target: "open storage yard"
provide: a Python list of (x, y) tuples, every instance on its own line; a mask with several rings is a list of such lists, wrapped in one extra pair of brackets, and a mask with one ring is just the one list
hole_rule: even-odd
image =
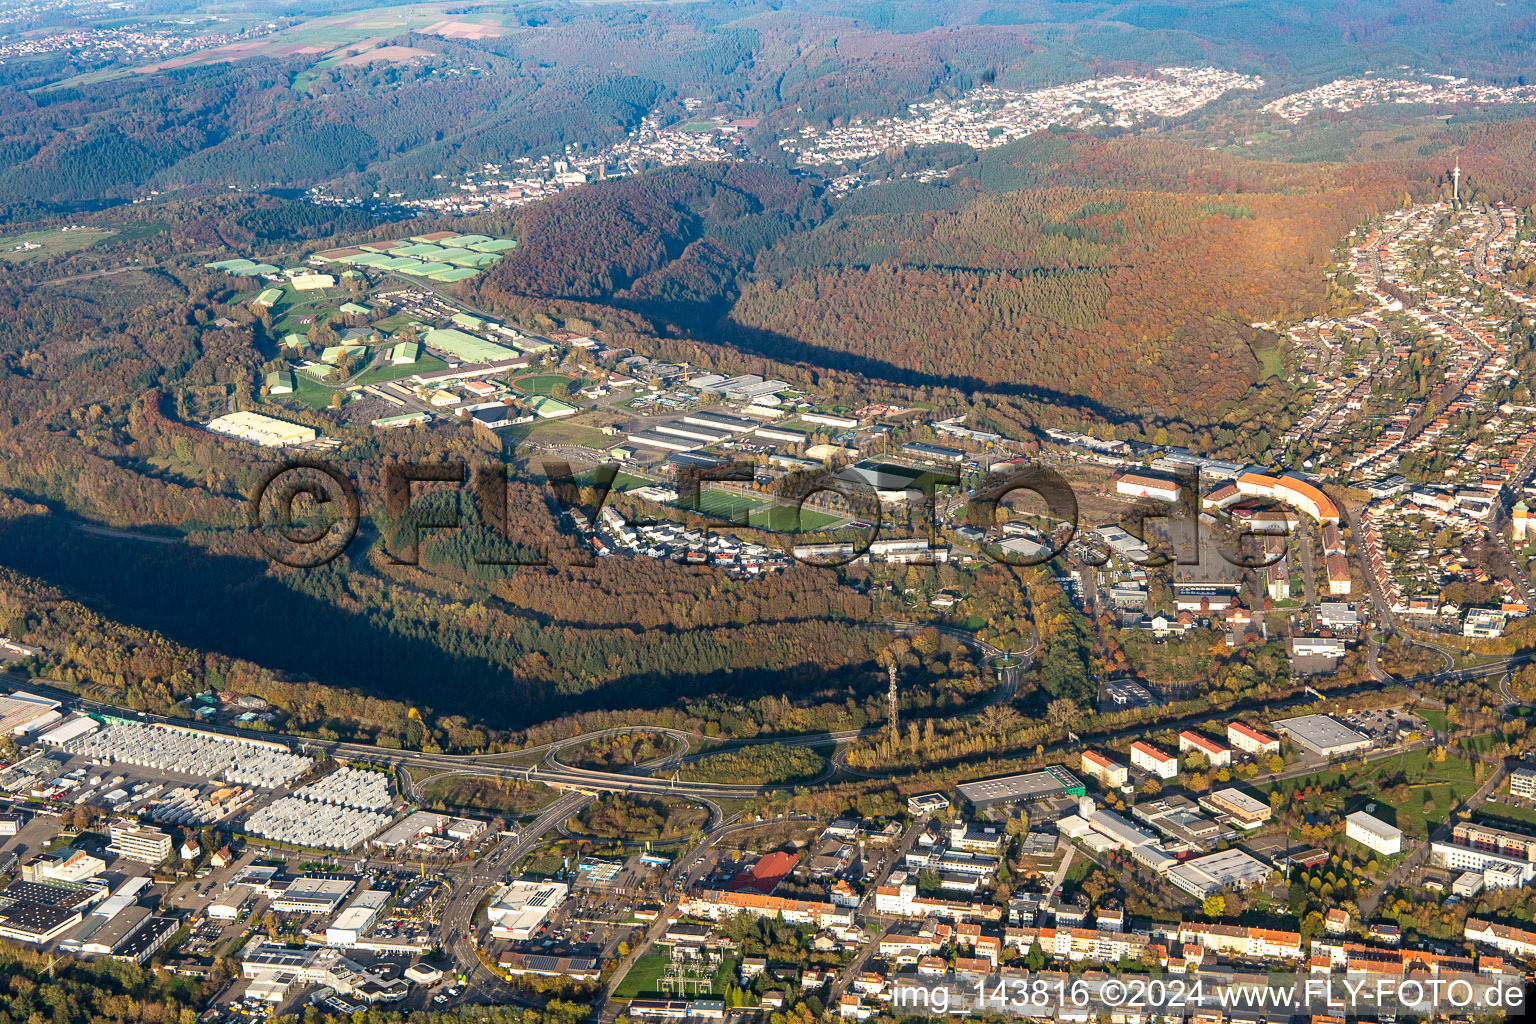
[(314, 763), (308, 758), (290, 753), (280, 745), (202, 732), (180, 727), (122, 722), (71, 742), (68, 750), (104, 764), (122, 763), (195, 774), (238, 784), (272, 788), (284, 787), (308, 771)]

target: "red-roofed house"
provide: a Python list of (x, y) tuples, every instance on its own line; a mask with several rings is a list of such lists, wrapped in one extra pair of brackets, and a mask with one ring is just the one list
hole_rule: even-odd
[(1132, 765), (1165, 780), (1175, 778), (1178, 773), (1177, 758), (1148, 743), (1138, 740), (1130, 746), (1130, 760)]
[(1279, 753), (1280, 747), (1279, 740), (1262, 733), (1240, 722), (1231, 722), (1227, 728), (1228, 742), (1233, 746), (1250, 754), (1257, 755), (1268, 753)]
[(1186, 729), (1179, 734), (1179, 749), (1181, 753), (1196, 752), (1204, 755), (1211, 767), (1229, 766), (1231, 762), (1231, 750), (1200, 734)]

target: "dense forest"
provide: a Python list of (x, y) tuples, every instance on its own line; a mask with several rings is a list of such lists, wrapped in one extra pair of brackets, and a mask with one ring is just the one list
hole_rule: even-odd
[(573, 821), (574, 827), (585, 835), (626, 840), (663, 840), (698, 834), (709, 821), (709, 811), (700, 805), (668, 798), (606, 794), (590, 802)]
[(646, 316), (656, 332), (702, 339), (804, 374), (837, 374), (894, 387), (940, 389), (1048, 422), (1064, 408), (1114, 426), (1204, 428), (1240, 407), (1263, 377), (1258, 350), (1272, 343), (1248, 324), (1327, 309), (1331, 300), (1319, 269), (1342, 233), (1406, 195), (1406, 173), (1395, 169), (1267, 164), (1208, 154), (1188, 162), (1189, 147), (1136, 140), (1109, 142), (1080, 138), (1022, 142), (955, 171), (949, 184), (872, 186), (838, 202), (817, 194), (801, 179), (764, 168), (696, 168), (596, 184), (536, 205), (516, 217), (517, 231), (530, 242), (487, 274), (474, 291), (479, 305), (517, 315), (555, 300), (604, 305)]
[(827, 759), (813, 750), (803, 747), (794, 747), (779, 743), (769, 743), (709, 755), (683, 768), (678, 775), (684, 780), (713, 783), (790, 784), (805, 782), (820, 776), (827, 769)]
[(12, 945), (0, 952), (0, 973), (7, 981), (0, 995), (0, 1024), (20, 1024), (46, 1020), (69, 1024), (180, 1024), (196, 1020), (205, 1005), (231, 975), (238, 975), (238, 966), (230, 962), (220, 963), (207, 981), (197, 982), (133, 964), (105, 958), (85, 960), (69, 957), (59, 959)]

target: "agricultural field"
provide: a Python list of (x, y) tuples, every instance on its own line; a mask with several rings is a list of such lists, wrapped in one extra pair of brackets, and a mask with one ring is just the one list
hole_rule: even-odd
[(9, 263), (24, 264), (47, 259), (87, 248), (116, 234), (115, 230), (91, 227), (40, 231), (0, 238), (0, 258)]
[[(387, 45), (387, 41), (408, 31), (453, 40), (484, 40), (506, 35), (509, 29), (499, 16), (489, 10), (491, 4), (463, 4), (431, 3), (405, 6), (383, 5), (345, 14), (308, 18), (279, 27), (277, 31), (166, 59), (132, 69), (121, 67), (102, 69), (52, 84), (49, 88), (73, 88), (130, 74), (210, 65), (261, 57), (280, 59), (308, 56), (318, 68), (377, 60), (406, 61), (423, 52), (409, 47)], [(229, 16), (223, 22), (228, 31), (259, 30), (276, 19), (265, 13), (254, 13), (248, 6), (231, 4), (219, 13)], [(291, 82), (294, 91), (306, 92), (314, 76), (308, 72), (299, 72)]]

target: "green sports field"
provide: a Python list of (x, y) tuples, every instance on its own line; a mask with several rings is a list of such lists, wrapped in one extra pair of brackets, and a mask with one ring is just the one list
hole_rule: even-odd
[(779, 532), (812, 532), (828, 528), (840, 521), (837, 517), (809, 508), (800, 510), (797, 524), (795, 508), (788, 506), (776, 505), (768, 501), (719, 489), (706, 488), (700, 493), (699, 511), (716, 518), (740, 523), (745, 516), (747, 524), (755, 528)]
[(563, 374), (532, 374), (522, 377), (513, 379), (511, 383), (515, 388), (529, 394), (538, 395), (552, 395), (557, 385), (563, 384), (569, 389), (574, 390), (578, 381), (573, 377)]
[(743, 521), (755, 513), (767, 508), (769, 503), (751, 497), (713, 488), (707, 487), (700, 490), (698, 506), (697, 511), (715, 518), (735, 522)]
[(814, 532), (827, 529), (842, 521), (839, 517), (808, 508), (799, 509), (798, 523), (793, 507), (776, 505), (754, 512), (750, 520), (752, 526), (778, 532)]
[[(638, 958), (622, 982), (614, 991), (614, 997), (622, 999), (632, 999), (641, 995), (662, 994), (663, 990), (658, 987), (671, 962), (670, 954), (650, 953)], [(736, 961), (732, 958), (726, 958), (718, 966), (711, 977), (702, 987), (703, 991), (696, 991), (695, 985), (689, 984), (686, 991), (687, 996), (718, 994), (723, 993), (726, 986), (734, 977)]]

